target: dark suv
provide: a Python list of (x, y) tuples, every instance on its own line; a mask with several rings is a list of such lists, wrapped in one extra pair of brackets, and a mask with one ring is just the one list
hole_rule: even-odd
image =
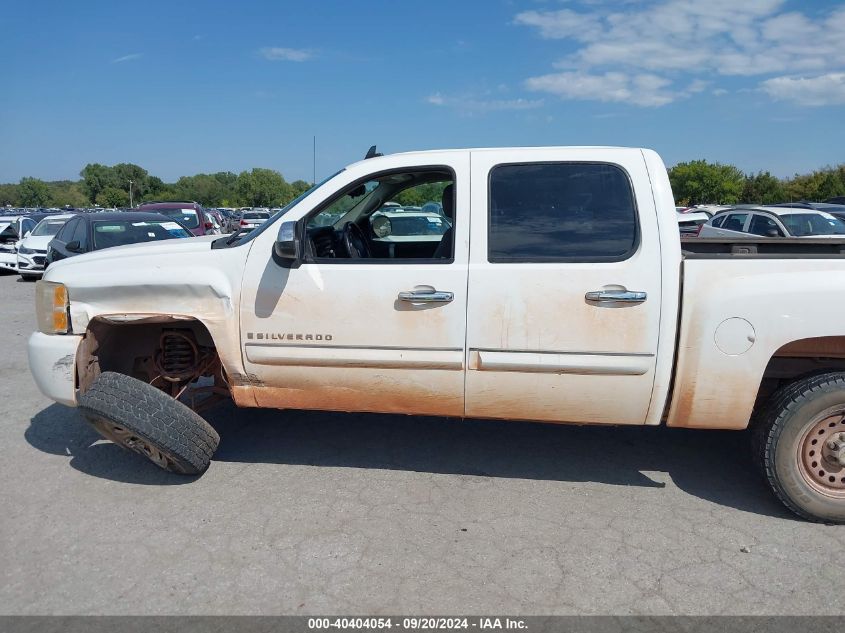
[(140, 205), (134, 210), (152, 213), (158, 213), (172, 218), (190, 230), (193, 235), (198, 236), (212, 234), (215, 226), (201, 205), (195, 202), (172, 202), (148, 202)]

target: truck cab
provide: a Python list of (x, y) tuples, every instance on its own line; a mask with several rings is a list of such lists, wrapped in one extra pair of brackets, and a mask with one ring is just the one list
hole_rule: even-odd
[[(445, 150), (377, 156), (374, 151), (311, 189), (249, 233), (201, 237), (85, 255), (52, 265), (36, 288), (39, 329), (29, 340), (30, 366), (43, 393), (80, 411), (104, 436), (176, 473), (198, 474), (208, 467), (220, 437), (198, 413), (219, 399), (231, 397), (237, 406), (521, 420), (557, 423), (673, 426), (691, 428), (754, 429), (755, 451), (775, 495), (794, 512), (810, 520), (845, 521), (845, 337), (831, 284), (845, 291), (845, 241), (783, 238), (679, 240), (674, 202), (664, 164), (654, 151), (632, 148), (554, 147)], [(391, 238), (390, 218), (402, 204), (443, 214), (442, 230)]]

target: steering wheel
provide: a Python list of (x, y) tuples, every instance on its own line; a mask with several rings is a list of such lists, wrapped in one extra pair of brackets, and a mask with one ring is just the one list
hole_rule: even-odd
[(347, 222), (344, 226), (342, 232), (344, 244), (350, 258), (367, 258), (371, 257), (371, 253), (369, 245), (363, 232), (358, 225), (353, 222)]

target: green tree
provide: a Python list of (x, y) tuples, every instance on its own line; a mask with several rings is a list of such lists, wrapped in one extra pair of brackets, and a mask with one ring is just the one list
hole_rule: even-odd
[(20, 187), (16, 184), (0, 184), (0, 206), (5, 206), (7, 205), (16, 206), (20, 205), (18, 188)]
[(733, 204), (739, 201), (743, 191), (745, 176), (736, 166), (717, 163), (709, 163), (705, 160), (697, 160), (686, 163), (680, 163), (669, 169), (669, 177), (676, 200), (676, 204)]
[(97, 204), (103, 207), (118, 207), (127, 206), (129, 202), (128, 192), (116, 187), (110, 186), (103, 189), (97, 196), (96, 203)]
[(405, 190), (400, 193), (392, 199), (404, 206), (421, 206), (428, 202), (433, 202), (440, 203), (442, 199), (443, 191), (449, 182), (437, 182), (419, 185)]
[(236, 189), (239, 197), (245, 204), (255, 207), (269, 207), (279, 205), (282, 201), (292, 199), (292, 189), (279, 172), (273, 170), (260, 168), (254, 168), (249, 172), (241, 172), (238, 176)]
[(218, 174), (198, 174), (190, 177), (181, 177), (174, 186), (178, 192), (180, 199), (196, 201), (206, 206), (216, 207), (221, 205), (224, 198), (232, 196), (237, 178), (234, 174), (230, 174), (232, 178), (218, 177)]
[(20, 204), (26, 207), (43, 207), (47, 205), (50, 199), (50, 190), (47, 183), (39, 179), (26, 177), (22, 178), (18, 186), (18, 193)]
[(66, 181), (57, 181), (48, 183), (50, 190), (50, 205), (61, 207), (67, 206), (74, 207), (82, 207), (86, 205), (88, 201), (82, 189), (80, 182)]
[(746, 176), (743, 186), (743, 190), (741, 200), (744, 203), (761, 204), (772, 204), (783, 202), (786, 198), (786, 190), (781, 180), (772, 175), (768, 171), (762, 172), (755, 174)]
[(118, 187), (117, 179), (112, 168), (104, 165), (95, 163), (86, 165), (80, 173), (83, 180), (83, 190), (91, 203), (95, 205), (99, 196), (107, 187)]
[[(309, 189), (313, 186), (312, 184), (302, 180), (297, 180), (291, 183), (290, 182), (291, 192), (291, 200), (297, 197)], [(290, 200), (286, 200), (283, 204), (287, 204)]]
[(123, 190), (127, 193), (127, 199), (129, 198), (130, 182), (131, 181), (133, 203), (142, 198), (145, 194), (149, 192), (149, 175), (147, 171), (141, 167), (137, 165), (129, 163), (119, 163), (110, 168), (113, 176), (113, 186)]

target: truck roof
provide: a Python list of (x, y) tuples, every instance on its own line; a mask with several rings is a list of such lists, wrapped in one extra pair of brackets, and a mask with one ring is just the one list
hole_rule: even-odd
[(366, 161), (377, 160), (380, 158), (388, 158), (391, 156), (404, 156), (415, 155), (424, 156), (437, 153), (480, 152), (495, 152), (519, 150), (520, 152), (527, 151), (546, 152), (550, 150), (603, 150), (640, 152), (645, 151), (652, 151), (647, 148), (612, 146), (514, 146), (508, 147), (488, 147), (456, 148), (421, 150), (416, 150), (373, 156), (375, 157), (367, 158), (352, 164), (357, 165)]

